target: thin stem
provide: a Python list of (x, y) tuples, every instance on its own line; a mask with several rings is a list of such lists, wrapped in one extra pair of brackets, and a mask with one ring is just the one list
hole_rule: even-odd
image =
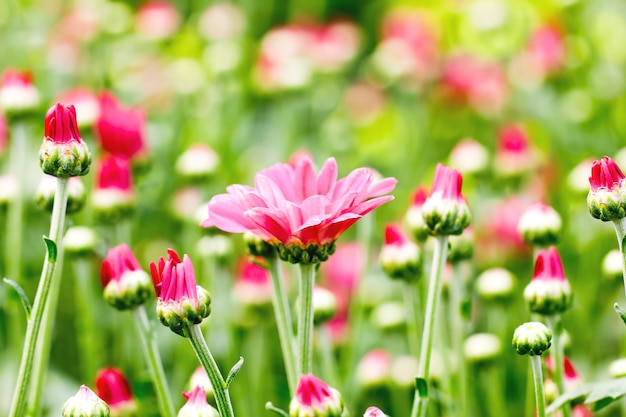
[[(553, 335), (552, 346), (554, 369), (554, 377), (558, 390), (558, 394), (561, 395), (565, 393), (564, 374), (563, 366), (564, 356), (564, 347), (562, 341), (563, 328), (560, 315), (556, 315), (552, 317), (547, 317), (547, 323)], [(571, 417), (572, 413), (571, 406), (566, 402), (561, 408), (564, 417)]]
[[(28, 322), (20, 367), (10, 410), (9, 417), (24, 417), (31, 380), (39, 380), (39, 375), (31, 375), (34, 364), (44, 352), (37, 349), (37, 342), (45, 310), (50, 297), (50, 292), (57, 260), (55, 255), (48, 249), (46, 253), (39, 283), (35, 299)], [(68, 194), (68, 178), (57, 178), (57, 183), (50, 228), (49, 238), (60, 248), (61, 239), (61, 233), (64, 227), (67, 200)], [(33, 393), (36, 399), (40, 392)], [(44, 368), (39, 368), (37, 372), (43, 372)], [(47, 316), (52, 317), (52, 313)]]
[(80, 374), (85, 381), (91, 380), (95, 374), (98, 368), (97, 359), (101, 348), (101, 344), (94, 320), (94, 304), (92, 286), (92, 281), (96, 282), (89, 261), (83, 258), (79, 258), (71, 262), (74, 272), (75, 286), (74, 290), (76, 311), (75, 318), (75, 323), (77, 334), (77, 340), (79, 351), (79, 355)]
[(176, 414), (171, 397), (162, 363), (154, 335), (154, 330), (149, 320), (144, 306), (142, 304), (133, 310), (136, 325), (139, 332), (142, 345), (152, 381), (156, 392), (160, 412), (162, 416), (175, 416)]
[(295, 392), (298, 378), (297, 369), (297, 362), (294, 343), (294, 337), (292, 329), (292, 321), (287, 294), (279, 263), (277, 257), (267, 259), (270, 269), (270, 275), (273, 287), (272, 296), (272, 302), (278, 330), (280, 343), (287, 377), (290, 394), (292, 397)]
[(457, 394), (459, 399), (458, 406), (458, 416), (467, 416), (467, 363), (465, 359), (464, 348), (466, 329), (465, 323), (462, 314), (462, 307), (463, 299), (465, 295), (463, 278), (458, 264), (454, 266), (454, 280), (449, 284), (450, 321), (452, 333), (451, 336), (451, 343), (457, 357)]
[(220, 417), (234, 417), (234, 415), (227, 387), (218, 367), (204, 339), (199, 325), (193, 325), (188, 327), (188, 338), (201, 364), (206, 372), (214, 390), (215, 398)]
[(298, 335), (299, 371), (299, 375), (308, 374), (313, 373), (313, 350), (312, 346), (313, 338), (314, 321), (313, 300), (313, 290), (315, 278), (315, 264), (300, 264), (300, 270), (301, 274), (299, 286)]
[(530, 359), (532, 367), (534, 384), (535, 390), (535, 394), (537, 417), (546, 417), (545, 406), (545, 398), (542, 372), (541, 361), (540, 356), (536, 355), (532, 355)]
[(323, 378), (329, 385), (335, 387), (340, 386), (337, 370), (337, 365), (334, 354), (332, 341), (328, 329), (325, 325), (322, 325), (317, 327), (318, 338), (317, 343)]
[(403, 294), (405, 307), (407, 311), (407, 331), (409, 351), (413, 355), (417, 357), (419, 354), (419, 341), (418, 324), (420, 321), (418, 318), (418, 312), (420, 304), (419, 294), (417, 292), (417, 288), (415, 283), (405, 282)]
[[(448, 236), (438, 236), (434, 247), (431, 272), (429, 283), (424, 326), (422, 334), (422, 345), (420, 351), (420, 357), (417, 378), (425, 384), (428, 384), (432, 346), (436, 315), (442, 289), (442, 272), (447, 256), (447, 250)], [(428, 391), (420, 393), (418, 388), (415, 393), (411, 417), (422, 417), (426, 415), (426, 410), (428, 402)]]
[(623, 258), (622, 266), (623, 276), (623, 281), (625, 293), (626, 293), (626, 249), (623, 245), (623, 241), (626, 236), (626, 218), (618, 220), (613, 221), (618, 241), (618, 246)]

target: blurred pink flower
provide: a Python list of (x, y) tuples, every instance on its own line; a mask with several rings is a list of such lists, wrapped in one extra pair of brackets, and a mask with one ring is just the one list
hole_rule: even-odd
[(337, 417), (341, 416), (343, 409), (343, 401), (339, 392), (328, 386), (325, 382), (311, 374), (301, 375), (296, 392), (290, 404), (289, 411), (290, 417), (324, 416), (329, 417)]
[(162, 0), (151, 0), (142, 4), (137, 11), (135, 18), (135, 26), (138, 33), (148, 38), (157, 40), (166, 39), (172, 36), (178, 29), (180, 21), (180, 15), (176, 7), (170, 1)]
[(387, 350), (383, 349), (373, 349), (366, 353), (361, 359), (357, 366), (356, 373), (356, 377), (359, 384), (366, 387), (379, 386), (384, 386), (389, 380), (392, 362), (391, 356)]
[(498, 114), (507, 102), (508, 88), (505, 75), (500, 65), (495, 62), (485, 62), (470, 54), (459, 54), (449, 57), (445, 62), (442, 70), (441, 81), (445, 94), (452, 99), (469, 105), (482, 114), (491, 115)]
[(365, 412), (363, 417), (385, 417), (385, 413), (378, 408), (376, 407), (371, 406), (373, 407), (368, 407), (366, 411)]
[(219, 417), (218, 411), (210, 405), (208, 404), (207, 399), (206, 391), (204, 387), (200, 385), (196, 385), (191, 391), (182, 393), (187, 400), (186, 404), (180, 409), (178, 415), (181, 416), (191, 416), (214, 417)]
[(233, 296), (238, 302), (244, 305), (263, 305), (271, 302), (272, 292), (273, 291), (268, 270), (253, 262), (246, 260), (240, 265), (238, 276), (233, 286)]
[(122, 244), (109, 249), (108, 253), (102, 264), (101, 271), (101, 282), (103, 287), (106, 287), (110, 281), (120, 281), (125, 273), (136, 271), (144, 271), (129, 247), (125, 244)]
[(72, 105), (76, 108), (77, 122), (79, 127), (90, 126), (99, 118), (100, 112), (100, 101), (94, 92), (86, 88), (76, 88), (74, 89), (62, 91), (57, 97), (57, 101), (66, 105)]
[(526, 51), (530, 57), (538, 66), (544, 75), (547, 75), (555, 72), (563, 66), (566, 56), (564, 37), (561, 28), (555, 24), (546, 23), (536, 29), (530, 36), (529, 42)]
[(504, 176), (521, 174), (530, 170), (538, 165), (538, 156), (532, 145), (528, 134), (524, 127), (518, 124), (509, 124), (504, 126), (499, 130), (497, 138), (497, 146), (494, 163), (496, 171)]
[(25, 111), (29, 111), (35, 108), (39, 105), (39, 94), (33, 82), (33, 75), (31, 71), (19, 71), (12, 68), (8, 68), (3, 71), (0, 81), (0, 109), (6, 114), (19, 113)]
[(133, 195), (132, 180), (132, 176), (130, 162), (127, 158), (114, 156), (115, 155), (106, 155), (100, 160), (96, 175), (96, 189), (116, 189), (126, 194)]
[(110, 407), (112, 415), (116, 416), (120, 416), (123, 411), (127, 411), (136, 410), (136, 403), (129, 382), (120, 370), (112, 367), (108, 367), (99, 371), (96, 377), (95, 385), (97, 395)]
[(374, 182), (374, 171), (365, 167), (353, 171), (346, 177), (337, 181), (337, 164), (333, 157), (327, 160), (317, 175), (312, 160), (307, 156), (296, 161), (294, 166), (283, 163), (277, 164), (256, 174), (254, 187), (242, 185), (232, 185), (227, 188), (228, 193), (214, 196), (208, 204), (208, 217), (202, 224), (203, 228), (214, 226), (231, 233), (251, 232), (273, 244), (302, 247), (332, 244), (343, 232), (367, 213), (394, 198), (385, 195), (393, 190), (397, 181), (395, 178), (387, 178)]
[(147, 153), (147, 145), (144, 132), (146, 120), (145, 112), (141, 109), (137, 108), (128, 108), (122, 105), (113, 94), (109, 92), (104, 92), (100, 98), (101, 112), (95, 127), (96, 133), (104, 150), (116, 156), (123, 156), (130, 159), (141, 155)]

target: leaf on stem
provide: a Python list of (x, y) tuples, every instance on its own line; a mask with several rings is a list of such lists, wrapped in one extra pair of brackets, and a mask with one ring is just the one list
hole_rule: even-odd
[(268, 402), (265, 404), (265, 408), (270, 411), (272, 411), (284, 417), (289, 417), (288, 413), (283, 410), (276, 407), (270, 402)]
[(229, 372), (225, 382), (225, 388), (228, 389), (232, 381), (236, 376), (239, 372), (244, 362), (244, 358), (240, 357), (239, 361), (233, 366)]
[(45, 236), (43, 236), (43, 239), (46, 246), (47, 251), (48, 261), (52, 263), (56, 262), (58, 251), (56, 243), (52, 240)]
[(558, 410), (565, 404), (571, 402), (590, 404), (595, 411), (599, 410), (619, 399), (626, 394), (626, 377), (610, 380), (584, 384), (573, 390), (566, 392), (560, 396), (551, 404), (546, 409), (546, 413), (550, 414)]
[(21, 286), (16, 282), (7, 278), (3, 278), (3, 281), (12, 287), (17, 293), (20, 297), (23, 306), (26, 314), (27, 320), (30, 320), (31, 305), (29, 300), (25, 292)]
[(415, 382), (416, 388), (416, 390), (420, 398), (427, 398), (428, 396), (428, 383), (426, 379), (422, 378), (416, 378)]

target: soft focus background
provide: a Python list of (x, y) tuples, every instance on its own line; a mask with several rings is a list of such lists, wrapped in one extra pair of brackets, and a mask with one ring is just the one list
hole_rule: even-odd
[[(613, 311), (613, 301), (625, 303), (620, 267), (603, 269), (603, 256), (617, 247), (612, 226), (591, 218), (585, 204), (591, 160), (607, 155), (626, 167), (626, 88), (626, 4), (617, 0), (503, 1), (498, 0), (410, 2), (377, 0), (203, 1), (7, 0), (0, 2), (0, 72), (10, 68), (31, 72), (42, 103), (26, 121), (29, 155), (20, 180), (24, 215), (23, 240), (11, 234), (4, 196), (0, 218), (0, 273), (11, 278), (6, 261), (21, 248), (20, 283), (33, 298), (44, 254), (41, 235), (48, 233), (49, 214), (34, 205), (34, 191), (41, 175), (37, 160), (45, 111), (69, 90), (84, 88), (97, 96), (109, 90), (125, 105), (145, 110), (147, 155), (133, 175), (134, 213), (119, 224), (102, 224), (90, 217), (90, 199), (84, 211), (69, 217), (69, 224), (92, 226), (100, 237), (95, 253), (79, 268), (66, 257), (57, 325), (53, 336), (51, 366), (45, 390), (47, 416), (59, 415), (60, 405), (83, 383), (92, 387), (95, 374), (86, 367), (117, 366), (128, 376), (147, 417), (157, 413), (152, 389), (129, 313), (120, 313), (100, 300), (99, 267), (108, 247), (127, 241), (145, 268), (171, 247), (193, 258), (199, 281), (211, 289), (215, 311), (206, 325), (208, 343), (225, 371), (242, 355), (247, 360), (231, 390), (238, 415), (262, 416), (266, 400), (285, 408), (289, 402), (271, 309), (248, 309), (232, 292), (245, 255), (240, 235), (215, 240), (216, 233), (197, 226), (207, 211), (204, 203), (231, 183), (249, 184), (257, 171), (305, 150), (321, 165), (328, 156), (337, 158), (341, 176), (362, 165), (399, 180), (393, 201), (377, 210), (340, 239), (338, 252), (320, 271), (320, 282), (331, 282), (345, 305), (353, 299), (350, 320), (325, 331), (328, 350), (320, 375), (342, 392), (353, 415), (360, 416), (368, 405), (377, 405), (394, 417), (409, 415), (414, 360), (408, 359), (400, 284), (385, 277), (376, 261), (386, 223), (401, 222), (417, 186), (429, 185), (437, 161), (455, 167), (464, 174), (464, 192), (473, 211), (474, 259), (464, 272), (470, 289), (479, 273), (493, 267), (508, 268), (516, 277), (516, 289), (504, 305), (484, 304), (474, 292), (469, 298), (468, 332), (499, 332), (504, 348), (494, 364), (506, 383), (492, 384), (482, 366), (471, 370), (474, 416), (488, 413), (487, 387), (501, 394), (510, 416), (522, 415), (526, 395), (527, 361), (508, 346), (514, 327), (529, 319), (521, 292), (532, 276), (532, 249), (524, 245), (515, 229), (520, 215), (530, 204), (544, 200), (561, 214), (565, 230), (558, 246), (576, 301), (563, 320), (570, 339), (567, 353), (586, 382), (608, 378), (608, 364), (626, 353), (626, 328)], [(0, 414), (7, 412), (19, 361), (25, 318), (13, 290), (0, 284)], [(189, 344), (159, 325), (159, 344), (178, 407), (197, 363)], [(92, 341), (97, 357), (85, 360), (80, 344), (76, 305), (81, 296), (88, 300), (98, 331)], [(12, 123), (0, 122), (1, 174), (11, 174)], [(80, 129), (94, 156), (94, 170), (102, 151), (90, 125)], [(384, 359), (371, 366), (357, 366), (366, 352), (384, 348)], [(193, 150), (182, 163), (178, 158), (194, 144), (206, 144), (215, 154), (204, 159)], [(76, 281), (88, 276), (91, 292), (77, 294)], [(93, 172), (82, 179), (89, 194), (94, 182)], [(622, 415), (618, 404), (597, 415)], [(435, 401), (444, 410), (447, 399), (444, 394)], [(0, 195), (9, 187), (0, 182)]]

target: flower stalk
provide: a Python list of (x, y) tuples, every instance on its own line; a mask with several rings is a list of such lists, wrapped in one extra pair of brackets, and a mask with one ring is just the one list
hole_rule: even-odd
[(537, 417), (546, 417), (545, 404), (545, 396), (541, 362), (540, 355), (531, 355), (530, 358), (533, 374), (533, 378), (535, 390), (535, 399), (536, 405)]
[(313, 360), (313, 336), (314, 322), (313, 299), (313, 290), (315, 279), (315, 270), (316, 264), (307, 264), (301, 263), (300, 265), (299, 298), (300, 301), (298, 315), (298, 331), (297, 336), (298, 342), (299, 364), (299, 375), (312, 374)]
[[(563, 395), (565, 392), (564, 375), (563, 362), (564, 364), (564, 348), (562, 340), (563, 328), (560, 315), (559, 314), (550, 317), (546, 317), (547, 323), (553, 335), (552, 343), (553, 347), (554, 371), (554, 379), (558, 387), (559, 395)], [(561, 408), (564, 417), (572, 417), (572, 411), (569, 403), (565, 403)]]

